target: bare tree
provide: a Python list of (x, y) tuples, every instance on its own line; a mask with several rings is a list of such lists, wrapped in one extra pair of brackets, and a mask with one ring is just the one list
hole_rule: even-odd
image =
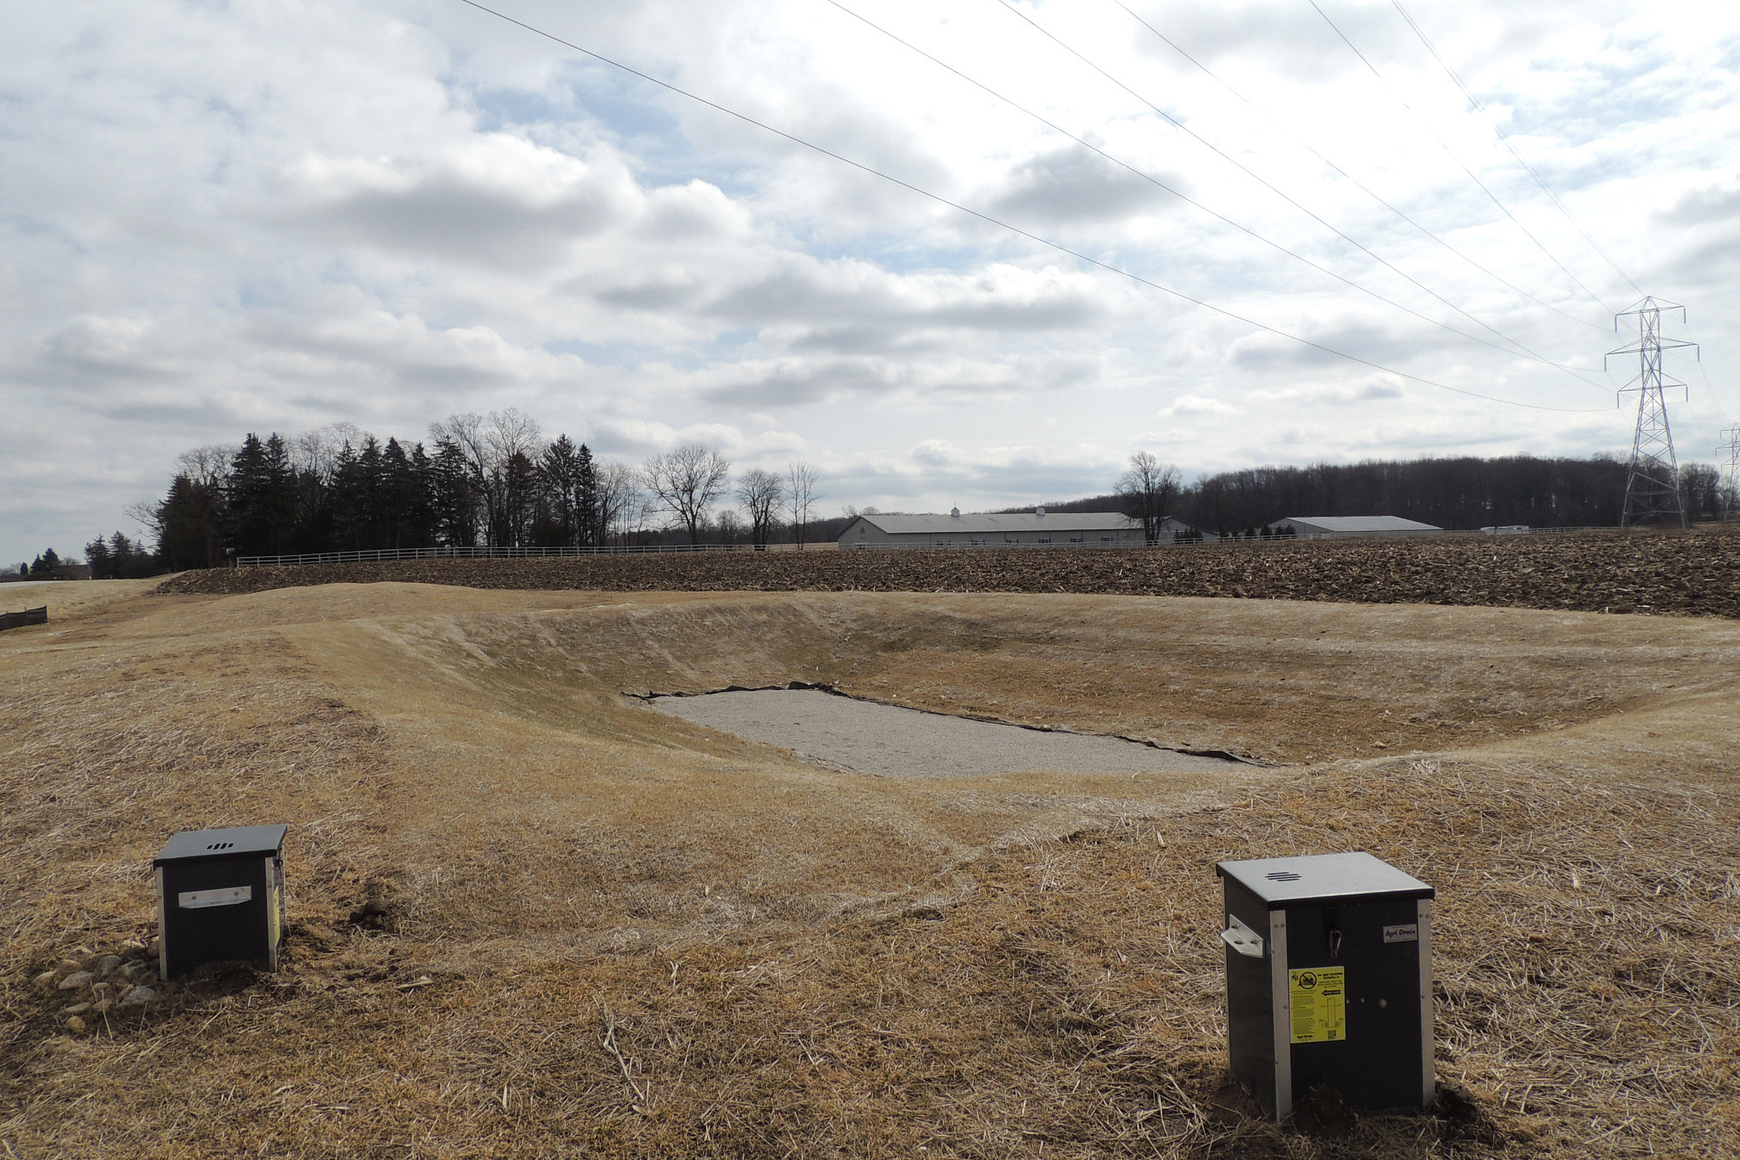
[(240, 450), (240, 444), (215, 444), (184, 451), (177, 456), (178, 473), (205, 487), (214, 488), (222, 484), (227, 477), (236, 453)]
[(1153, 544), (1157, 542), (1169, 508), (1177, 497), (1181, 487), (1180, 472), (1176, 467), (1161, 463), (1151, 453), (1144, 451), (1130, 456), (1130, 466), (1117, 483), (1117, 493), (1125, 499), (1126, 513), (1142, 522), (1146, 543)]
[(720, 510), (714, 525), (720, 543), (727, 544), (733, 543), (742, 530), (742, 524), (736, 511), (728, 508)]
[(788, 463), (785, 499), (787, 510), (790, 515), (795, 541), (801, 551), (804, 541), (814, 502), (821, 497), (815, 489), (816, 477), (811, 465), (803, 461), (793, 461)]
[(625, 523), (642, 507), (638, 473), (629, 465), (613, 462), (601, 462), (596, 468), (596, 495), (597, 543), (605, 544), (613, 533), (620, 535)]
[(642, 482), (651, 496), (657, 509), (667, 513), (687, 530), (691, 543), (699, 543), (701, 529), (706, 521), (708, 511), (723, 491), (729, 471), (729, 462), (716, 451), (693, 443), (645, 460), (642, 471)]
[(288, 446), (291, 465), (300, 475), (313, 478), (323, 486), (330, 483), (345, 445), (359, 449), (371, 435), (350, 422), (341, 421), (329, 424), (297, 436), (290, 440)]
[(758, 548), (764, 549), (768, 543), (776, 518), (775, 512), (779, 508), (784, 497), (783, 483), (779, 477), (763, 469), (751, 469), (739, 478), (736, 494), (749, 518), (752, 543)]

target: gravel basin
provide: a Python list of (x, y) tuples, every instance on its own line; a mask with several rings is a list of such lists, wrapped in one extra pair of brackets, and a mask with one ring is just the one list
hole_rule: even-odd
[(1219, 758), (1188, 755), (1114, 737), (1043, 731), (880, 704), (819, 691), (775, 689), (652, 698), (647, 703), (653, 709), (742, 738), (791, 750), (812, 760), (866, 774), (899, 777), (955, 777), (1041, 771), (1086, 774), (1220, 772), (1237, 763)]

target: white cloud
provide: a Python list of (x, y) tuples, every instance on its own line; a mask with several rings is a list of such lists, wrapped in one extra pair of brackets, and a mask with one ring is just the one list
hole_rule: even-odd
[(1186, 394), (1178, 397), (1169, 405), (1158, 412), (1160, 416), (1169, 418), (1182, 416), (1215, 415), (1234, 415), (1239, 413), (1237, 408), (1219, 399)]

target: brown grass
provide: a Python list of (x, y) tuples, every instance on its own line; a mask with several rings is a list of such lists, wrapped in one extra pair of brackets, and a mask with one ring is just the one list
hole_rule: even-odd
[[(0, 669), (16, 692), (0, 709), (0, 1139), (16, 1156), (1288, 1156), (1707, 1155), (1740, 1153), (1740, 985), (1733, 771), (1740, 628), (1714, 622), (1493, 610), (1078, 597), (680, 596), (478, 592), (383, 585), (134, 601), (0, 638)], [(1216, 859), (1368, 848), (1438, 886), (1439, 1070), (1468, 1097), (1439, 1116), (1368, 1115), (1343, 1139), (1265, 1125), (1218, 1106), (1225, 1043)], [(796, 680), (935, 708), (1180, 741), (1251, 739), (1247, 752), (1276, 764), (1224, 782), (1031, 774), (951, 783), (858, 778), (635, 708), (616, 694)], [(195, 979), (152, 1009), (68, 1033), (62, 996), (31, 985), (35, 972), (151, 933), (150, 856), (175, 827), (288, 820), (295, 920), (284, 971)], [(351, 921), (373, 884), (385, 914)]]

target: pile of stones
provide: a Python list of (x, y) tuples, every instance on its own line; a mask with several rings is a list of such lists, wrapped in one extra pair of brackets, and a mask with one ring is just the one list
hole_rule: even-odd
[(79, 1033), (112, 1012), (140, 1009), (158, 1001), (161, 994), (155, 946), (129, 938), (111, 953), (99, 953), (82, 946), (54, 967), (35, 976), (33, 983), (67, 1004), (60, 1013), (69, 1031)]

